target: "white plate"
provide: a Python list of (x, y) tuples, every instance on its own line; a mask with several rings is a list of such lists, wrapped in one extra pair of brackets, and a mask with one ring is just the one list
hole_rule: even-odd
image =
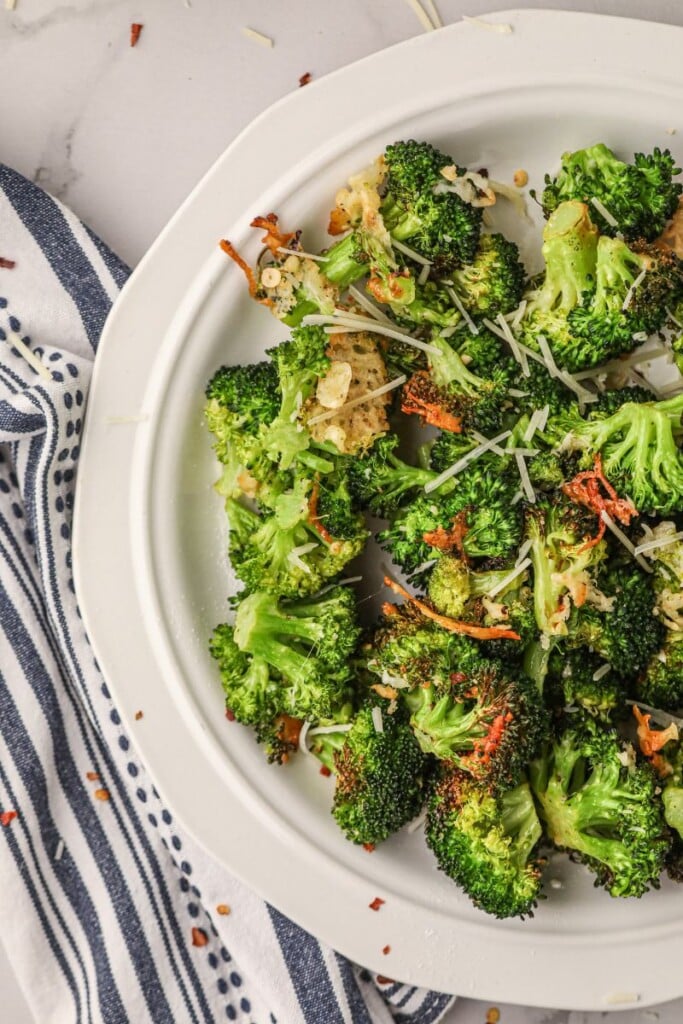
[[(268, 766), (248, 731), (225, 720), (219, 680), (206, 651), (211, 628), (224, 618), (229, 581), (221, 500), (210, 491), (216, 472), (201, 414), (205, 381), (223, 361), (253, 360), (285, 331), (264, 310), (249, 301), (242, 276), (216, 248), (222, 235), (253, 256), (259, 244), (247, 224), (254, 215), (278, 210), (285, 226), (304, 226), (308, 246), (324, 244), (319, 227), (339, 184), (391, 140), (411, 136), (431, 140), (471, 167), (487, 167), (495, 177), (508, 182), (517, 167), (527, 168), (535, 184), (563, 151), (602, 140), (625, 153), (678, 142), (666, 133), (679, 125), (683, 99), (680, 59), (683, 30), (654, 24), (558, 12), (508, 11), (489, 19), (510, 22), (515, 32), (503, 36), (463, 23), (387, 50), (298, 91), (271, 108), (232, 144), (171, 221), (127, 285), (104, 329), (90, 396), (76, 507), (76, 573), (80, 602), (96, 654), (126, 720), (145, 708), (134, 735), (161, 792), (187, 828), (220, 861), (285, 913), (354, 960), (393, 977), (453, 993), (531, 1005), (597, 1009), (667, 1000), (683, 994), (679, 960), (683, 935), (683, 890), (667, 885), (639, 901), (617, 901), (594, 889), (587, 874), (556, 857), (548, 874), (561, 882), (531, 921), (496, 922), (471, 907), (467, 899), (436, 870), (420, 834), (399, 834), (370, 855), (344, 841), (329, 814), (331, 786), (307, 759), (284, 769)], [(111, 425), (107, 417), (147, 415), (140, 423)], [(379, 915), (367, 910), (377, 894), (387, 900)]]

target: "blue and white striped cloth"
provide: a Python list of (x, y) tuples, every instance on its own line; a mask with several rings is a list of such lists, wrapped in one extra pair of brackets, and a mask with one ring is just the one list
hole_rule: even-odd
[[(0, 913), (0, 935), (36, 1019), (43, 1024), (172, 1024), (202, 1024), (221, 1021), (290, 1024), (434, 1024), (454, 1001), (450, 997), (380, 980), (328, 949), (236, 881), (194, 844), (163, 804), (129, 740), (95, 660), (80, 619), (71, 570), (71, 522), (80, 437), (94, 355), (105, 318), (129, 271), (64, 207), (18, 174), (0, 166), (0, 256), (17, 265), (0, 268), (0, 814)], [(215, 912), (220, 903), (230, 907), (230, 915)]]

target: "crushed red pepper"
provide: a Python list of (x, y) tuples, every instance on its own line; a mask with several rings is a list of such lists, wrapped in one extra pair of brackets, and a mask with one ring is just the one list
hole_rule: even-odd
[(193, 946), (200, 947), (206, 946), (209, 940), (206, 932), (202, 929), (197, 927), (193, 927), (191, 932), (192, 936), (192, 942)]
[(329, 767), (325, 765), (321, 765), (319, 772), (322, 776), (326, 777), (330, 777), (332, 773)]
[(226, 708), (225, 715), (226, 719), (231, 722), (235, 721), (235, 716), (233, 712), (228, 708)]
[(389, 945), (385, 945), (382, 950), (383, 955), (388, 955), (391, 951), (391, 946)]
[(4, 827), (8, 826), (14, 819), (18, 817), (18, 813), (14, 810), (8, 810), (0, 814), (0, 824)]
[(375, 897), (369, 905), (369, 909), (375, 911), (379, 911), (382, 905), (384, 905), (385, 901), (379, 897)]
[(376, 975), (376, 982), (381, 985), (395, 984), (395, 980), (380, 974)]
[(130, 29), (130, 46), (135, 47), (138, 42), (143, 28), (143, 24), (139, 23), (132, 23)]
[(109, 791), (105, 788), (101, 788), (94, 791), (95, 798), (101, 801), (107, 801), (110, 799), (110, 795)]
[(520, 636), (512, 630), (500, 627), (481, 627), (462, 622), (437, 613), (430, 605), (413, 597), (406, 589), (386, 575), (383, 582), (387, 587), (413, 605), (426, 617), (436, 622), (444, 628), (455, 633), (461, 633), (479, 639), (509, 639), (520, 640)]
[(363, 845), (363, 849), (370, 853), (374, 851), (375, 849), (375, 844), (373, 843), (365, 843), (361, 845)]
[(310, 72), (307, 72), (300, 76), (299, 81), (299, 87), (302, 87), (310, 83), (312, 76)]
[(100, 775), (98, 772), (90, 771), (86, 773), (86, 777), (88, 781), (96, 781), (100, 780)]
[(8, 258), (0, 257), (0, 268), (9, 269), (13, 269), (16, 265), (16, 261)]
[(138, 721), (143, 718), (143, 714), (142, 710), (138, 710), (135, 714), (135, 720)]

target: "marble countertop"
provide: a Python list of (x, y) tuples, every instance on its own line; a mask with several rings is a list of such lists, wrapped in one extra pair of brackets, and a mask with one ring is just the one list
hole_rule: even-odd
[[(138, 261), (183, 199), (235, 135), (269, 104), (298, 86), (299, 77), (307, 71), (316, 77), (422, 31), (414, 12), (401, 0), (285, 0), (123, 0), (17, 0), (14, 11), (0, 9), (0, 48), (5, 86), (0, 95), (0, 161), (9, 164), (67, 203), (131, 266)], [(567, 8), (638, 17), (683, 25), (682, 0), (596, 0), (592, 2), (436, 0), (444, 24), (462, 17), (517, 7)], [(501, 1024), (595, 1024), (607, 1015), (500, 1006)], [(683, 1000), (654, 1009), (611, 1013), (613, 1024), (678, 1024), (683, 1018)], [(26, 1024), (30, 1019), (0, 949), (0, 987), (5, 1022)], [(489, 1004), (462, 999), (449, 1016), (447, 1024), (485, 1024)], [(275, 46), (266, 49), (242, 34), (245, 25), (271, 36)], [(145, 24), (137, 47), (129, 47), (130, 23)]]

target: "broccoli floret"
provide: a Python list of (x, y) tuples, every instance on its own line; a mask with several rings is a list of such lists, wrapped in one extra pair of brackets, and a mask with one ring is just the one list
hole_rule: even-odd
[[(506, 557), (519, 547), (522, 521), (520, 507), (511, 503), (519, 488), (519, 479), (510, 466), (510, 460), (500, 457), (483, 455), (457, 477), (457, 483), (451, 490), (419, 496), (393, 519), (389, 527), (378, 535), (379, 542), (391, 553), (391, 558), (407, 572), (415, 572), (423, 564), (441, 553), (461, 550), (470, 558)], [(438, 443), (431, 452), (434, 456)]]
[(677, 441), (680, 431), (683, 412), (683, 394), (667, 401), (642, 403), (626, 402), (612, 415), (600, 420), (588, 421), (571, 414), (558, 417), (554, 429), (563, 436), (562, 446), (565, 451), (581, 451), (586, 453), (584, 460), (588, 465), (600, 453), (605, 476), (621, 495), (629, 498), (640, 512), (667, 514), (683, 506), (683, 463)]
[[(476, 599), (487, 596), (490, 590), (501, 584), (510, 576), (511, 568), (482, 571), (472, 571), (463, 559), (446, 554), (438, 560), (429, 576), (428, 589), (429, 598), (438, 611), (452, 618), (459, 620), (483, 617), (486, 610), (482, 607), (481, 614), (477, 616)], [(519, 587), (523, 574), (510, 581), (508, 586), (497, 592), (495, 602), (504, 603), (508, 592)]]
[[(545, 337), (558, 364), (571, 369), (579, 369), (573, 356), (575, 344), (568, 321), (570, 312), (581, 305), (585, 295), (593, 290), (597, 263), (597, 230), (591, 221), (587, 206), (578, 202), (565, 202), (554, 211), (544, 229), (542, 251), (545, 264), (545, 273), (538, 288), (528, 294), (526, 308), (519, 327), (521, 341), (534, 350), (539, 351), (538, 334)], [(587, 365), (595, 365), (592, 360)]]
[(522, 411), (531, 411), (548, 406), (550, 415), (556, 415), (576, 407), (576, 395), (556, 377), (551, 377), (546, 368), (534, 360), (528, 359), (529, 376), (520, 377), (519, 384), (520, 390), (526, 393), (524, 397), (514, 399), (516, 408)]
[(411, 725), (424, 752), (451, 763), (492, 787), (515, 785), (529, 759), (536, 751), (547, 730), (547, 716), (538, 690), (534, 683), (520, 673), (513, 680), (503, 663), (481, 659), (475, 662), (446, 688), (432, 684), (420, 686), (406, 694), (405, 700), (411, 712)]
[(320, 474), (314, 487), (315, 503), (315, 514), (314, 525), (317, 524), (318, 532), (331, 546), (341, 541), (355, 544), (368, 538), (363, 517), (358, 511), (358, 504), (352, 477), (356, 460), (337, 457), (334, 461), (335, 468), (332, 472)]
[(561, 169), (555, 177), (546, 176), (542, 202), (546, 216), (550, 216), (559, 204), (567, 200), (578, 200), (588, 203), (597, 198), (617, 224), (607, 221), (596, 208), (592, 211), (602, 234), (610, 235), (618, 231), (628, 239), (655, 239), (662, 231), (666, 222), (675, 213), (682, 186), (671, 179), (679, 172), (669, 151), (656, 148), (651, 155), (635, 154), (633, 165), (621, 162), (608, 147), (601, 143), (563, 156)]
[(386, 516), (395, 512), (412, 494), (438, 475), (434, 471), (408, 465), (395, 454), (400, 439), (394, 433), (380, 437), (369, 451), (351, 462), (349, 469), (351, 488), (359, 503), (377, 516)]
[(565, 469), (561, 458), (553, 452), (542, 451), (528, 460), (527, 465), (530, 480), (534, 490), (553, 492), (559, 490), (564, 482), (566, 477)]
[(499, 337), (482, 325), (479, 325), (475, 335), (468, 329), (461, 329), (449, 338), (451, 346), (455, 349), (471, 371), (484, 378), (488, 378), (501, 367), (508, 369), (511, 378), (518, 373), (517, 365), (510, 355), (505, 343)]
[(443, 765), (430, 797), (426, 829), (427, 844), (435, 855), (439, 868), (464, 889), (477, 907), (499, 918), (530, 915), (536, 903), (540, 888), (540, 867), (537, 852), (541, 828), (527, 781), (511, 789), (504, 790), (495, 795), (479, 786), (466, 774), (450, 766)]
[(458, 432), (464, 428), (471, 427), (486, 432), (493, 431), (499, 427), (503, 413), (503, 404), (509, 383), (508, 366), (495, 367), (488, 378), (479, 377), (467, 368), (459, 355), (446, 340), (436, 336), (430, 343), (439, 353), (429, 352), (429, 373), (422, 371), (414, 375), (403, 388), (401, 407), (404, 413), (419, 415), (426, 422), (443, 429)]
[(477, 253), (473, 261), (454, 271), (452, 277), (454, 288), (466, 309), (474, 316), (494, 318), (499, 314), (504, 314), (515, 309), (521, 301), (525, 278), (525, 270), (520, 260), (518, 246), (497, 233), (481, 236)]
[(541, 499), (526, 510), (526, 535), (531, 544), (529, 552), (532, 562), (534, 577), (534, 607), (538, 629), (547, 637), (568, 635), (567, 623), (573, 607), (581, 606), (586, 599), (596, 569), (607, 553), (604, 541), (593, 542), (599, 530), (595, 518), (562, 496), (550, 496)]
[(367, 538), (367, 530), (361, 528), (349, 539), (336, 539), (326, 533), (321, 534), (319, 520), (311, 514), (311, 482), (301, 477), (293, 488), (276, 497), (273, 511), (260, 515), (251, 512), (235, 502), (226, 503), (231, 526), (230, 543), (230, 557), (236, 573), (249, 591), (260, 590), (293, 597), (314, 593), (322, 585), (339, 574), (349, 562), (361, 552)]
[(644, 669), (654, 652), (660, 649), (663, 640), (664, 628), (655, 615), (655, 596), (651, 578), (632, 565), (611, 564), (604, 567), (596, 576), (597, 587), (607, 602), (602, 608), (587, 604), (580, 608), (570, 628), (569, 644), (590, 647), (606, 661), (624, 679), (634, 679)]
[(590, 714), (607, 720), (624, 708), (626, 693), (622, 680), (611, 668), (605, 673), (606, 662), (585, 650), (561, 650), (555, 647), (550, 656), (548, 674), (544, 691), (547, 698), (559, 708), (576, 706)]
[(632, 748), (625, 747), (615, 730), (582, 717), (580, 722), (573, 720), (530, 766), (530, 781), (548, 837), (557, 847), (568, 850), (589, 867), (596, 877), (596, 883), (605, 887), (613, 897), (641, 896), (651, 887), (657, 887), (669, 844), (660, 803), (655, 799), (656, 778), (650, 766), (635, 762)]
[[(448, 191), (446, 179), (441, 174), (442, 168), (454, 165), (454, 161), (427, 143), (410, 140), (397, 142), (387, 147), (384, 155), (387, 169), (386, 192), (381, 205), (381, 213), (386, 227), (394, 239), (405, 242), (434, 264), (438, 273), (448, 272), (455, 267), (473, 260), (477, 251), (481, 226), (482, 210), (464, 201), (454, 192)], [(456, 168), (456, 175), (465, 174), (465, 169)], [(434, 186), (443, 186), (443, 190), (437, 191)]]
[(386, 682), (398, 681), (403, 688), (407, 683), (410, 688), (431, 684), (437, 688), (448, 688), (453, 677), (464, 678), (480, 659), (477, 645), (470, 639), (444, 629), (424, 616), (410, 602), (399, 606), (388, 603), (383, 606), (383, 616), (371, 639), (362, 647), (368, 668)]
[[(280, 712), (302, 719), (317, 720), (329, 717), (348, 700), (352, 671), (350, 660), (360, 635), (356, 617), (354, 596), (348, 588), (337, 587), (320, 596), (302, 600), (286, 602), (271, 594), (259, 591), (245, 597), (238, 604), (234, 627), (220, 625), (214, 635), (212, 652), (219, 662), (228, 705), (238, 720), (253, 724), (269, 722)], [(257, 698), (264, 706), (252, 706)]]
[(278, 415), (261, 433), (262, 446), (270, 459), (282, 469), (289, 469), (297, 457), (309, 447), (311, 437), (299, 421), (299, 414), (305, 402), (314, 392), (319, 378), (327, 372), (331, 364), (326, 352), (329, 338), (320, 326), (308, 326), (295, 329), (290, 340), (267, 352), (276, 367), (282, 397)]
[(674, 303), (681, 290), (681, 263), (675, 254), (644, 245), (630, 248), (621, 240), (601, 237), (597, 245), (596, 284), (594, 292), (567, 315), (572, 338), (569, 349), (562, 355), (562, 361), (571, 371), (593, 366), (633, 350), (645, 336), (661, 329), (668, 317), (667, 307)]
[(683, 708), (683, 632), (667, 630), (663, 644), (660, 650), (653, 654), (636, 684), (635, 692), (636, 698), (653, 707), (668, 710), (675, 710)]
[(409, 329), (425, 325), (442, 329), (458, 326), (462, 319), (462, 315), (456, 306), (446, 286), (439, 282), (428, 281), (423, 284), (415, 283), (415, 297), (409, 302), (404, 302), (402, 294), (395, 300), (390, 293), (384, 299), (398, 324)]
[(660, 542), (659, 546), (645, 553), (645, 557), (649, 558), (654, 569), (653, 580), (656, 599), (655, 613), (668, 631), (677, 632), (683, 631), (683, 544), (679, 537), (676, 523), (666, 520), (657, 524), (649, 534), (643, 537), (642, 541), (650, 540)]
[(214, 436), (214, 451), (225, 467), (219, 486), (220, 493), (237, 497), (244, 489), (242, 485), (255, 478), (262, 479), (273, 473), (274, 468), (264, 454), (259, 436), (260, 430), (274, 419), (280, 407), (280, 392), (277, 374), (272, 362), (263, 362), (245, 366), (224, 366), (215, 373), (207, 386), (205, 414), (207, 425)]
[(327, 250), (319, 264), (322, 274), (340, 288), (344, 289), (369, 274), (367, 288), (380, 303), (391, 303), (398, 308), (409, 305), (416, 299), (416, 282), (409, 270), (400, 266), (394, 254), (381, 239), (363, 228), (357, 228), (348, 235)]
[[(389, 714), (387, 702), (373, 697), (366, 701), (357, 714), (349, 731), (316, 737), (312, 751), (337, 775), (332, 812), (337, 823), (350, 841), (358, 844), (375, 845), (383, 841), (416, 816), (423, 805), (426, 760), (410, 729), (404, 709), (399, 706)], [(379, 711), (382, 728), (378, 732), (376, 720)]]
[(640, 385), (634, 385), (621, 388), (605, 390), (598, 395), (597, 401), (589, 406), (586, 412), (586, 418), (591, 420), (607, 418), (617, 412), (624, 404), (632, 402), (637, 403), (652, 402), (656, 397), (653, 392)]

